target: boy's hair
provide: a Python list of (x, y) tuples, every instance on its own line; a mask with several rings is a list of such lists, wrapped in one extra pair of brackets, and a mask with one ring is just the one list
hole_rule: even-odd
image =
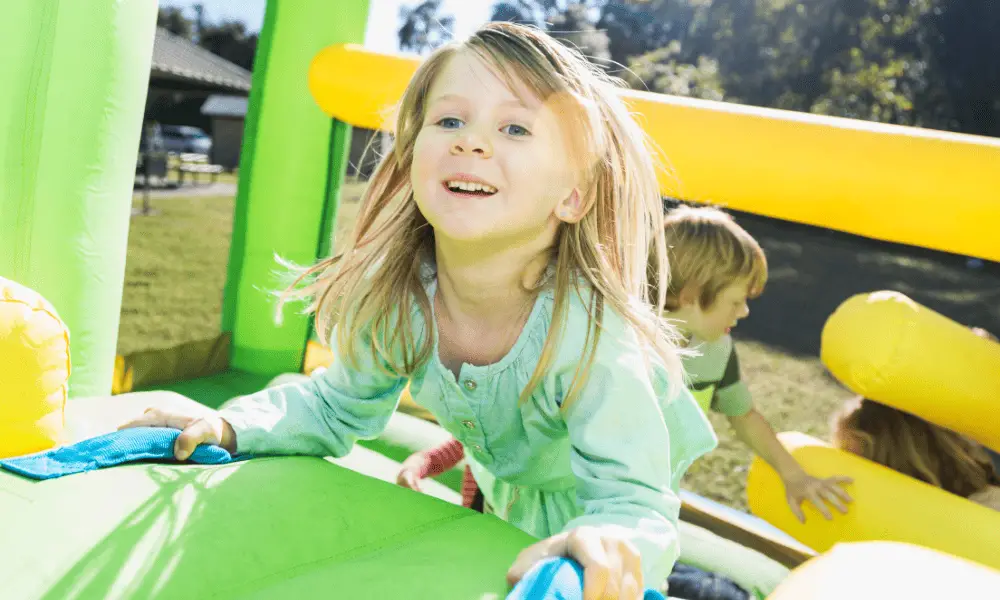
[(833, 426), (834, 446), (855, 454), (909, 476), (966, 498), (990, 485), (1000, 484), (992, 461), (980, 445), (950, 430), (938, 426), (911, 414), (863, 397), (859, 397), (847, 402), (841, 412), (835, 416)]
[[(751, 299), (762, 293), (768, 276), (767, 260), (758, 242), (728, 214), (715, 207), (681, 205), (666, 214), (663, 223), (670, 273), (670, 277), (664, 306), (670, 310), (678, 310), (681, 291), (689, 285), (699, 288), (699, 303), (702, 309), (710, 308), (722, 290), (733, 283), (747, 281)], [(655, 288), (654, 279), (650, 280), (650, 287)]]
[[(456, 53), (471, 53), (492, 67), (515, 90), (520, 82), (561, 116), (573, 164), (579, 168), (581, 197), (590, 208), (579, 223), (561, 225), (551, 251), (555, 300), (552, 321), (539, 364), (522, 393), (522, 401), (534, 391), (551, 365), (566, 319), (570, 295), (582, 278), (596, 292), (589, 295), (587, 344), (563, 406), (568, 406), (581, 388), (594, 358), (604, 309), (614, 310), (636, 329), (650, 356), (662, 364), (680, 382), (683, 375), (674, 327), (646, 302), (649, 263), (656, 265), (652, 282), (664, 288), (669, 274), (662, 228), (662, 208), (652, 145), (617, 92), (623, 86), (577, 52), (536, 28), (508, 23), (488, 23), (466, 40), (441, 47), (422, 62), (409, 84), (398, 107), (393, 148), (378, 165), (362, 197), (360, 210), (348, 247), (342, 254), (322, 261), (306, 271), (283, 296), (312, 297), (317, 329), (324, 340), (336, 324), (336, 345), (349, 366), (357, 364), (356, 348), (370, 349), (391, 374), (408, 377), (431, 356), (435, 342), (430, 334), (416, 340), (412, 319), (423, 318), (425, 332), (433, 332), (431, 304), (423, 286), (421, 267), (433, 256), (434, 232), (414, 203), (410, 177), (415, 141), (425, 118), (429, 91), (441, 70)], [(311, 284), (295, 289), (307, 277)], [(419, 314), (409, 308), (419, 306)]]

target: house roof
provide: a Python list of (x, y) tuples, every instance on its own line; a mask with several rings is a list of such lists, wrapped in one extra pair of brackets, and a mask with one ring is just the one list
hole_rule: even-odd
[(209, 96), (201, 108), (201, 113), (208, 116), (219, 117), (223, 117), (244, 118), (247, 112), (248, 104), (248, 97), (215, 94)]
[(234, 91), (249, 92), (252, 73), (236, 65), (183, 38), (172, 34), (159, 26), (156, 31), (153, 53), (151, 75), (196, 82)]

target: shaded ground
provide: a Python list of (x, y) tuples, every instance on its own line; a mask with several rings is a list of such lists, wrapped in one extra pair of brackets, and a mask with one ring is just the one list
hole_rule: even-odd
[(739, 328), (739, 335), (797, 355), (817, 356), (819, 351), (819, 335), (825, 320), (839, 304), (854, 294), (880, 290), (896, 290), (940, 313), (959, 322), (1000, 332), (1000, 264), (988, 263), (977, 269), (967, 268), (967, 258), (880, 242), (819, 228), (788, 223), (745, 214), (733, 215), (763, 246), (770, 264), (770, 278), (764, 295), (751, 306), (752, 314)]

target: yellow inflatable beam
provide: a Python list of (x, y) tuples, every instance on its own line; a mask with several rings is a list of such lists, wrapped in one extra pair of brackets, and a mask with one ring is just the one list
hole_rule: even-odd
[[(1000, 222), (1000, 140), (980, 137), (632, 91), (621, 92), (662, 151), (674, 173), (661, 176), (661, 189), (665, 195), (893, 242), (1000, 261), (1000, 244), (996, 243), (996, 224)], [(387, 111), (397, 103), (420, 61), (416, 57), (373, 53), (353, 44), (326, 48), (315, 57), (309, 73), (309, 87), (317, 103), (329, 116), (362, 128), (388, 130)]]
[(893, 541), (927, 547), (1000, 570), (1000, 547), (995, 533), (1000, 531), (1000, 513), (852, 454), (841, 451), (805, 434), (785, 432), (778, 435), (782, 443), (808, 472), (817, 476), (848, 475), (855, 481), (847, 488), (853, 499), (845, 516), (833, 509), (834, 519), (828, 521), (808, 503), (803, 506), (807, 519), (804, 525), (796, 519), (786, 503), (783, 484), (775, 471), (759, 458), (752, 461), (747, 481), (748, 503), (752, 512), (818, 552), (825, 552), (840, 542)]
[(836, 378), (855, 393), (910, 413), (941, 426), (966, 435), (984, 445), (1000, 451), (1000, 420), (997, 416), (1000, 399), (1000, 344), (978, 337), (965, 325), (957, 323), (897, 292), (877, 292), (853, 296), (838, 307), (826, 322), (821, 337), (821, 360)]

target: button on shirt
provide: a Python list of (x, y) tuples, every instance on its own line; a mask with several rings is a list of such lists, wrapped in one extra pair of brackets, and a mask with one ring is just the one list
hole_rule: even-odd
[[(605, 306), (602, 332), (585, 387), (569, 405), (562, 406), (585, 350), (590, 302), (574, 291), (570, 295), (565, 322), (551, 367), (526, 402), (517, 401), (537, 366), (553, 317), (554, 298), (551, 288), (540, 292), (525, 326), (510, 352), (498, 362), (487, 366), (462, 365), (458, 378), (439, 361), (436, 339), (431, 358), (408, 379), (413, 400), (428, 409), (443, 427), (471, 451), (465, 456), (492, 512), (524, 531), (540, 538), (583, 525), (600, 527), (630, 539), (640, 550), (645, 581), (664, 581), (679, 554), (677, 531), (679, 482), (690, 463), (716, 446), (716, 438), (705, 416), (681, 381), (670, 381), (664, 369), (651, 367), (634, 331), (613, 311)], [(357, 439), (374, 439), (385, 429), (407, 380), (385, 374), (386, 360), (370, 355), (370, 335), (356, 346), (358, 369), (351, 369), (334, 353), (332, 366), (305, 382), (270, 388), (236, 401), (220, 413), (235, 429), (239, 453), (346, 456)], [(423, 340), (424, 319), (414, 307), (415, 339)], [(430, 279), (425, 290), (433, 297), (437, 281)]]

